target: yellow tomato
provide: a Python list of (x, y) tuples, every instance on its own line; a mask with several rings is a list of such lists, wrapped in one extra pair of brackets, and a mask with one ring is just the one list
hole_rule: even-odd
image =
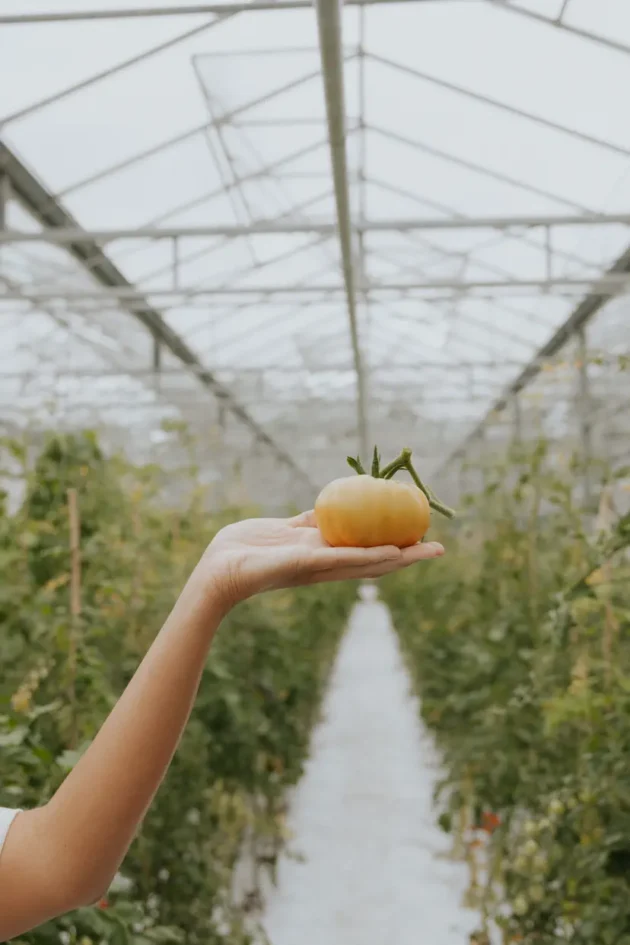
[(327, 485), (320, 494), (315, 505), (315, 513), (318, 527), (324, 539), (333, 547), (372, 547), (392, 545), (402, 548), (416, 544), (427, 532), (430, 522), (430, 509), (428, 500), (422, 491), (415, 486), (391, 480), (361, 475), (334, 480)]

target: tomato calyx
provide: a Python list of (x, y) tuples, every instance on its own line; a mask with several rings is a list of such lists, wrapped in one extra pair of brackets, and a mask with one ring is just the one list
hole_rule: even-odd
[[(381, 457), (377, 447), (375, 446), (370, 475), (374, 478), (390, 479), (398, 472), (404, 469), (408, 472), (415, 484), (425, 495), (431, 508), (450, 519), (456, 515), (455, 511), (442, 503), (428, 486), (423, 483), (413, 465), (412, 460), (412, 451), (407, 448), (403, 449), (398, 457), (385, 467), (381, 467)], [(347, 461), (351, 468), (359, 475), (368, 475), (359, 456), (355, 457), (347, 457)]]

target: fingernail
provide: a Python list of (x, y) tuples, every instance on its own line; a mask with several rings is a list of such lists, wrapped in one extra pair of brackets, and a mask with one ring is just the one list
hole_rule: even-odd
[(431, 542), (430, 544), (436, 556), (440, 556), (445, 553), (445, 549), (440, 543), (436, 542)]

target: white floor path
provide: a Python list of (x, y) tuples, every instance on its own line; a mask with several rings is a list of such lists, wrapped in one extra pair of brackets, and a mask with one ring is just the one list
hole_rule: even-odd
[(469, 934), (477, 924), (477, 915), (461, 906), (467, 879), (465, 867), (448, 859), (449, 840), (436, 826), (431, 794), (438, 774), (434, 750), (421, 725), (386, 608), (377, 601), (363, 601), (356, 607), (338, 657), (324, 709), (324, 720), (314, 735), (311, 758), (304, 777), (294, 796), (289, 824), (295, 836), (291, 848), (305, 859), (302, 863), (287, 857), (280, 864), (277, 888), (269, 895), (263, 923), (273, 945), (468, 945)]

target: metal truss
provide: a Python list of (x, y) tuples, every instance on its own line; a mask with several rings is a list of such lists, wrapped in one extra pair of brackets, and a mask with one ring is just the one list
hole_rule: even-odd
[[(43, 311), (65, 327), (98, 325), (113, 340), (121, 314), (142, 326), (154, 341), (152, 364), (94, 368), (43, 362), (40, 372), (0, 371), (0, 381), (32, 381), (34, 391), (63, 378), (129, 378), (146, 385), (147, 397), (137, 398), (137, 410), (159, 410), (169, 401), (188, 416), (198, 416), (194, 383), (201, 383), (257, 444), (309, 489), (314, 487), (290, 453), (300, 430), (323, 437), (328, 425), (336, 448), (350, 437), (366, 455), (374, 435), (393, 441), (426, 404), (461, 406), (462, 421), (451, 426), (460, 435), (471, 426), (468, 418), (492, 409), (456, 448), (443, 438), (439, 419), (428, 441), (449, 455), (440, 472), (459, 462), (496, 410), (504, 410), (571, 337), (577, 337), (598, 308), (630, 290), (630, 253), (594, 259), (563, 238), (602, 231), (618, 236), (630, 223), (630, 212), (604, 212), (504, 169), (371, 120), (366, 70), (373, 64), (461, 100), (613, 156), (628, 158), (630, 148), (421, 69), (369, 51), (365, 23), (371, 5), (395, 2), (436, 3), (448, 0), (345, 0), (357, 8), (359, 44), (350, 50), (342, 44), (342, 7), (338, 0), (314, 0), (321, 64), (232, 107), (218, 109), (195, 62), (196, 73), (208, 113), (207, 118), (80, 177), (54, 193), (37, 179), (7, 144), (0, 144), (0, 324), (6, 310), (18, 324)], [(62, 205), (100, 184), (192, 142), (207, 146), (221, 183), (135, 226), (84, 228)], [(253, 0), (249, 2), (0, 15), (0, 26), (207, 16), (209, 20), (0, 118), (0, 128), (10, 129), (43, 110), (203, 35), (234, 17), (313, 8), (312, 0)], [(434, 196), (372, 174), (368, 155), (374, 140), (439, 161), (484, 183), (491, 182), (558, 212), (468, 216)], [(256, 130), (292, 129), (321, 126), (322, 137), (268, 160), (249, 146), (250, 165), (242, 165), (236, 145)], [(520, 15), (558, 31), (626, 54), (630, 47), (572, 26), (568, 0), (554, 20), (506, 0), (467, 0), (473, 5), (496, 7), (498, 15)], [(325, 116), (265, 117), (265, 108), (318, 82), (324, 90)], [(376, 189), (430, 213), (378, 216), (368, 210)], [(170, 261), (148, 264), (132, 280), (124, 274), (144, 250), (169, 242)], [(42, 229), (9, 228), (6, 207), (14, 197)], [(537, 263), (524, 273), (490, 250), (517, 246)], [(358, 69), (358, 115), (349, 116), (344, 85), (345, 68)], [(297, 199), (290, 183), (325, 176), (327, 187)], [(80, 268), (81, 278), (37, 253), (67, 251)], [(70, 389), (61, 399), (68, 409), (93, 410)], [(226, 200), (237, 222), (223, 222), (212, 206)], [(222, 267), (234, 247), (246, 250), (246, 261)], [(5, 275), (19, 262), (33, 279)], [(179, 222), (206, 207), (204, 223)], [(124, 409), (126, 402), (107, 398), (102, 409)], [(405, 420), (389, 420), (388, 410), (411, 411)], [(303, 168), (328, 151), (329, 165)], [(266, 204), (263, 209), (254, 198), (266, 186)], [(354, 165), (349, 156), (349, 142), (357, 147)], [(581, 299), (571, 313), (567, 300)]]
[[(0, 243), (44, 242), (61, 244), (87, 238), (100, 243), (107, 243), (117, 240), (152, 240), (194, 238), (221, 236), (228, 238), (261, 235), (288, 234), (304, 234), (335, 235), (341, 228), (337, 222), (304, 222), (288, 220), (277, 221), (270, 220), (241, 225), (224, 224), (201, 226), (142, 227), (98, 230), (75, 228), (51, 228), (37, 232), (6, 230), (0, 233)], [(528, 215), (496, 217), (437, 218), (399, 218), (379, 220), (358, 220), (349, 224), (351, 229), (363, 233), (487, 229), (501, 231), (515, 229), (615, 225), (630, 225), (630, 213), (593, 213), (584, 214), (544, 215)]]
[[(280, 447), (253, 419), (228, 390), (205, 368), (196, 355), (176, 332), (168, 326), (160, 314), (147, 300), (139, 297), (129, 309), (129, 314), (144, 325), (155, 339), (192, 370), (201, 383), (231, 412), (249, 429), (256, 440), (270, 449), (281, 463), (289, 466), (295, 474), (308, 483), (308, 478), (287, 452)], [(7, 145), (0, 141), (0, 175), (9, 181), (10, 192), (33, 216), (38, 222), (47, 227), (77, 227), (77, 223), (20, 161)], [(80, 263), (86, 259), (100, 258), (99, 265), (91, 265), (91, 273), (100, 283), (111, 291), (123, 292), (132, 288), (128, 281), (107, 256), (88, 240), (82, 240), (68, 245), (69, 252)], [(9, 292), (3, 298), (11, 298)]]
[(630, 55), (630, 46), (617, 40), (568, 24), (564, 18), (570, 0), (565, 0), (558, 17), (554, 19), (532, 10), (518, 5), (510, 0), (484, 0), (492, 4), (499, 9), (523, 16), (546, 26), (551, 26), (573, 36), (593, 43), (622, 54)]
[[(0, 25), (23, 25), (47, 23), (81, 22), (99, 20), (115, 20), (191, 16), (211, 14), (220, 15), (226, 13), (263, 12), (313, 8), (310, 0), (252, 0), (248, 3), (235, 3), (229, 1), (225, 3), (202, 4), (155, 7), (109, 9), (47, 13), (5, 14), (0, 16)], [(345, 6), (371, 6), (377, 4), (412, 2), (439, 3), (447, 0), (345, 0)]]
[[(23, 299), (46, 302), (62, 298), (72, 301), (144, 302), (147, 298), (189, 301), (195, 299), (204, 301), (218, 297), (251, 296), (267, 299), (277, 296), (296, 296), (348, 294), (344, 284), (298, 285), (266, 285), (262, 284), (230, 288), (140, 289), (124, 286), (113, 286), (99, 291), (61, 288), (42, 291), (25, 287), (18, 292), (9, 292), (2, 294), (5, 301)], [(497, 290), (509, 290), (517, 295), (519, 289), (546, 293), (553, 289), (562, 289), (564, 294), (579, 294), (590, 287), (603, 296), (611, 296), (626, 292), (630, 286), (630, 274), (623, 272), (612, 272), (598, 279), (591, 276), (526, 279), (480, 280), (469, 281), (444, 279), (424, 282), (405, 282), (371, 283), (360, 288), (372, 294), (393, 293), (404, 298), (417, 293), (436, 292), (444, 290), (457, 293), (456, 297), (479, 290), (493, 293)]]
[[(587, 295), (578, 305), (567, 319), (510, 384), (498, 400), (494, 402), (488, 414), (478, 423), (461, 444), (451, 453), (440, 467), (440, 473), (454, 465), (465, 456), (468, 449), (483, 436), (483, 432), (490, 419), (506, 410), (511, 403), (515, 403), (518, 396), (542, 370), (544, 365), (555, 355), (573, 338), (580, 339), (582, 351), (580, 363), (584, 371), (587, 359), (584, 333), (587, 325), (608, 300), (606, 295), (597, 291)], [(630, 276), (630, 245), (618, 258), (610, 269), (608, 277), (618, 276), (622, 278)], [(581, 377), (583, 387), (585, 378)]]

